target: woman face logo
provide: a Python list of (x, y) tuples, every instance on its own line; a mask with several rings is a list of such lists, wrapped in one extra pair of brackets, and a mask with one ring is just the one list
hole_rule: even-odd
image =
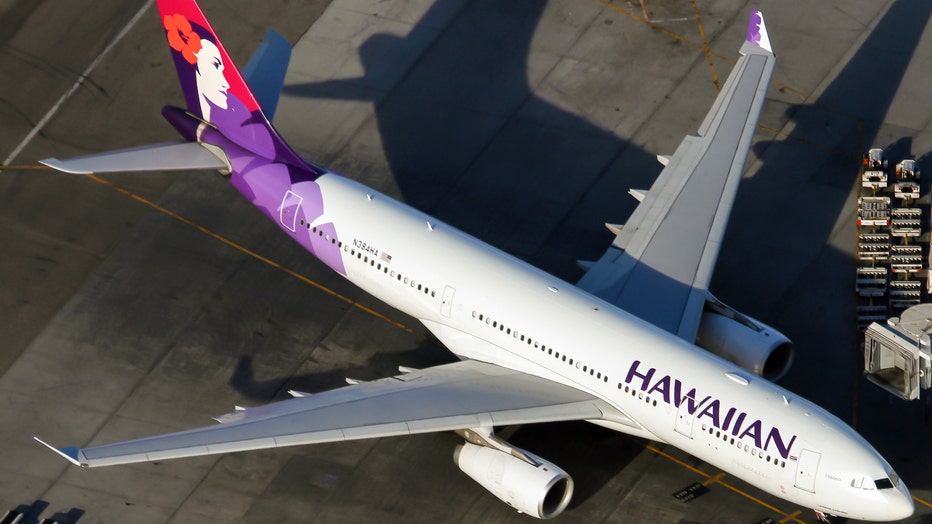
[(224, 65), (218, 48), (211, 40), (201, 37), (194, 29), (189, 21), (181, 14), (165, 16), (163, 24), (167, 32), (168, 41), (172, 49), (180, 53), (187, 62), (195, 66), (195, 76), (201, 114), (205, 120), (210, 121), (211, 104), (222, 109), (228, 109), (227, 91), (230, 86), (223, 73)]
[(227, 91), (230, 87), (223, 73), (224, 67), (219, 50), (214, 43), (205, 39), (201, 39), (201, 50), (196, 54), (197, 60), (197, 69), (196, 78), (198, 91), (200, 95), (202, 112), (205, 119), (209, 121), (209, 107), (204, 101), (208, 101), (219, 108), (227, 109)]

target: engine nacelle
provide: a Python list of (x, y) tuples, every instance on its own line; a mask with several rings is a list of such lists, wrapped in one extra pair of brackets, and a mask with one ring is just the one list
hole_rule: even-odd
[(495, 449), (466, 442), (455, 449), (454, 460), (461, 470), (497, 497), (520, 512), (542, 519), (548, 519), (559, 515), (567, 506), (572, 496), (573, 482), (570, 476), (560, 468), (526, 451), (521, 452), (537, 463), (537, 466), (512, 455)]
[(772, 381), (779, 379), (787, 372), (792, 362), (793, 352), (793, 344), (787, 337), (769, 326), (739, 314), (729, 309), (725, 311), (716, 311), (708, 309), (703, 312), (696, 340), (697, 345), (758, 375)]

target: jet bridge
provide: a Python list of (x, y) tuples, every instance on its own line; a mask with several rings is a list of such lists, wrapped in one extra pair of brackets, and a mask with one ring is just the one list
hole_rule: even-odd
[(869, 325), (865, 333), (864, 358), (864, 371), (868, 379), (889, 392), (906, 400), (919, 399), (920, 391), (932, 388), (932, 311), (932, 304), (927, 303), (914, 306), (904, 311), (900, 317), (891, 318), (884, 324), (875, 322)]

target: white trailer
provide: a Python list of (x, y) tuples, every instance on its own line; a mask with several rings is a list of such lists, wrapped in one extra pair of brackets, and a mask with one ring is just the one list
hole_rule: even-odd
[(872, 148), (864, 156), (862, 176), (862, 187), (869, 188), (874, 190), (879, 189), (886, 188), (888, 184), (888, 176), (887, 172), (888, 162), (885, 152), (879, 148)]

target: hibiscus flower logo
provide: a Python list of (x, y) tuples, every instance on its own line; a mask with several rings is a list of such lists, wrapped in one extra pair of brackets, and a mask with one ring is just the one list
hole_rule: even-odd
[(200, 51), (202, 46), (200, 36), (193, 29), (189, 21), (181, 14), (166, 15), (163, 21), (163, 25), (167, 32), (168, 41), (171, 48), (176, 51), (180, 52), (187, 62), (193, 65), (197, 63), (196, 53)]

